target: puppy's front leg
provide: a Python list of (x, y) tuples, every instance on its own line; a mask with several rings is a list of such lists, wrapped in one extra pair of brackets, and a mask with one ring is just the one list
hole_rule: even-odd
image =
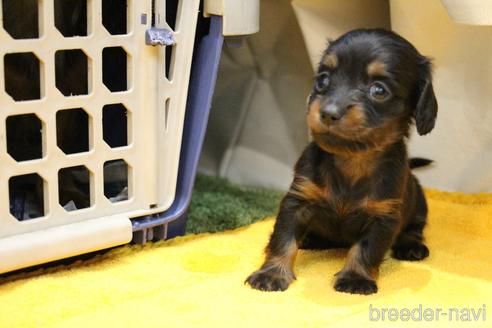
[(345, 266), (336, 276), (335, 287), (336, 291), (358, 294), (371, 294), (377, 292), (377, 286), (375, 281), (379, 268), (379, 266), (386, 252), (390, 247), (395, 236), (398, 224), (398, 219), (391, 217), (376, 217), (371, 219), (371, 223), (358, 242), (350, 248)]
[(301, 223), (305, 217), (304, 210), (298, 199), (288, 195), (283, 200), (281, 204), (272, 235), (266, 249), (266, 258), (261, 268), (253, 273), (244, 282), (250, 284), (253, 288), (265, 291), (283, 291), (287, 289), (290, 284), (295, 278), (293, 267), (296, 255), (298, 251), (298, 241), (303, 233), (303, 229)]

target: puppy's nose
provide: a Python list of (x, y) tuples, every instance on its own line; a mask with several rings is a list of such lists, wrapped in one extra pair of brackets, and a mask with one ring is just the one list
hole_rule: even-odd
[(342, 117), (344, 113), (339, 106), (332, 104), (325, 106), (321, 109), (320, 113), (320, 117), (323, 122), (334, 121), (338, 120)]

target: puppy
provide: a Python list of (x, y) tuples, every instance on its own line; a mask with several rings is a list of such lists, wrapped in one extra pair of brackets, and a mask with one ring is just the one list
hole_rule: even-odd
[(431, 80), (431, 63), (407, 41), (395, 33), (379, 29), (362, 29), (349, 32), (330, 44), (324, 53), (318, 68), (307, 111), (307, 121), (312, 139), (295, 166), (294, 178), (289, 191), (282, 200), (271, 237), (266, 249), (266, 259), (260, 269), (245, 279), (253, 288), (266, 291), (284, 291), (294, 280), (293, 264), (299, 248), (321, 249), (335, 247), (350, 247), (345, 265), (336, 275), (334, 287), (336, 291), (360, 294), (377, 293), (376, 277), (385, 253), (391, 248), (393, 257), (402, 260), (422, 260), (430, 254), (423, 241), (423, 230), (426, 223), (427, 207), (423, 191), (417, 180), (410, 171), (405, 142), (409, 134), (409, 127), (414, 121), (419, 135), (425, 135), (433, 129), (437, 113), (437, 104)]

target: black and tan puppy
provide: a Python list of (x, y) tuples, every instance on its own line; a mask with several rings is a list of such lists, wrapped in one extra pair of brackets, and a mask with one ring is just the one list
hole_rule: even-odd
[(260, 269), (249, 276), (246, 281), (254, 288), (267, 291), (284, 291), (294, 279), (293, 264), (299, 248), (350, 247), (343, 270), (336, 274), (335, 287), (337, 291), (361, 294), (368, 294), (377, 292), (376, 278), (380, 264), (386, 252), (391, 248), (393, 257), (403, 260), (421, 260), (430, 254), (423, 242), (423, 229), (426, 223), (427, 207), (422, 188), (410, 171), (405, 142), (411, 123), (415, 122), (419, 135), (425, 135), (433, 129), (437, 113), (437, 104), (431, 81), (431, 63), (407, 41), (395, 33), (378, 29), (351, 31), (329, 44), (319, 65), (313, 90), (309, 99), (307, 121), (313, 140), (303, 152), (295, 167), (294, 179), (288, 193), (282, 200), (272, 235), (266, 250), (266, 260)]

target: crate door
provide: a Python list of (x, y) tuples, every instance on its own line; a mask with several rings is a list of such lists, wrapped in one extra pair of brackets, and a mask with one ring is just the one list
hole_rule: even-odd
[[(1, 0), (0, 19), (4, 24), (0, 29), (0, 181), (0, 238), (8, 236), (101, 217), (124, 214), (130, 217), (162, 212), (172, 204), (176, 186), (180, 147), (199, 0), (163, 1), (137, 0)], [(175, 44), (167, 47), (145, 45), (145, 31), (153, 25), (174, 31)]]

